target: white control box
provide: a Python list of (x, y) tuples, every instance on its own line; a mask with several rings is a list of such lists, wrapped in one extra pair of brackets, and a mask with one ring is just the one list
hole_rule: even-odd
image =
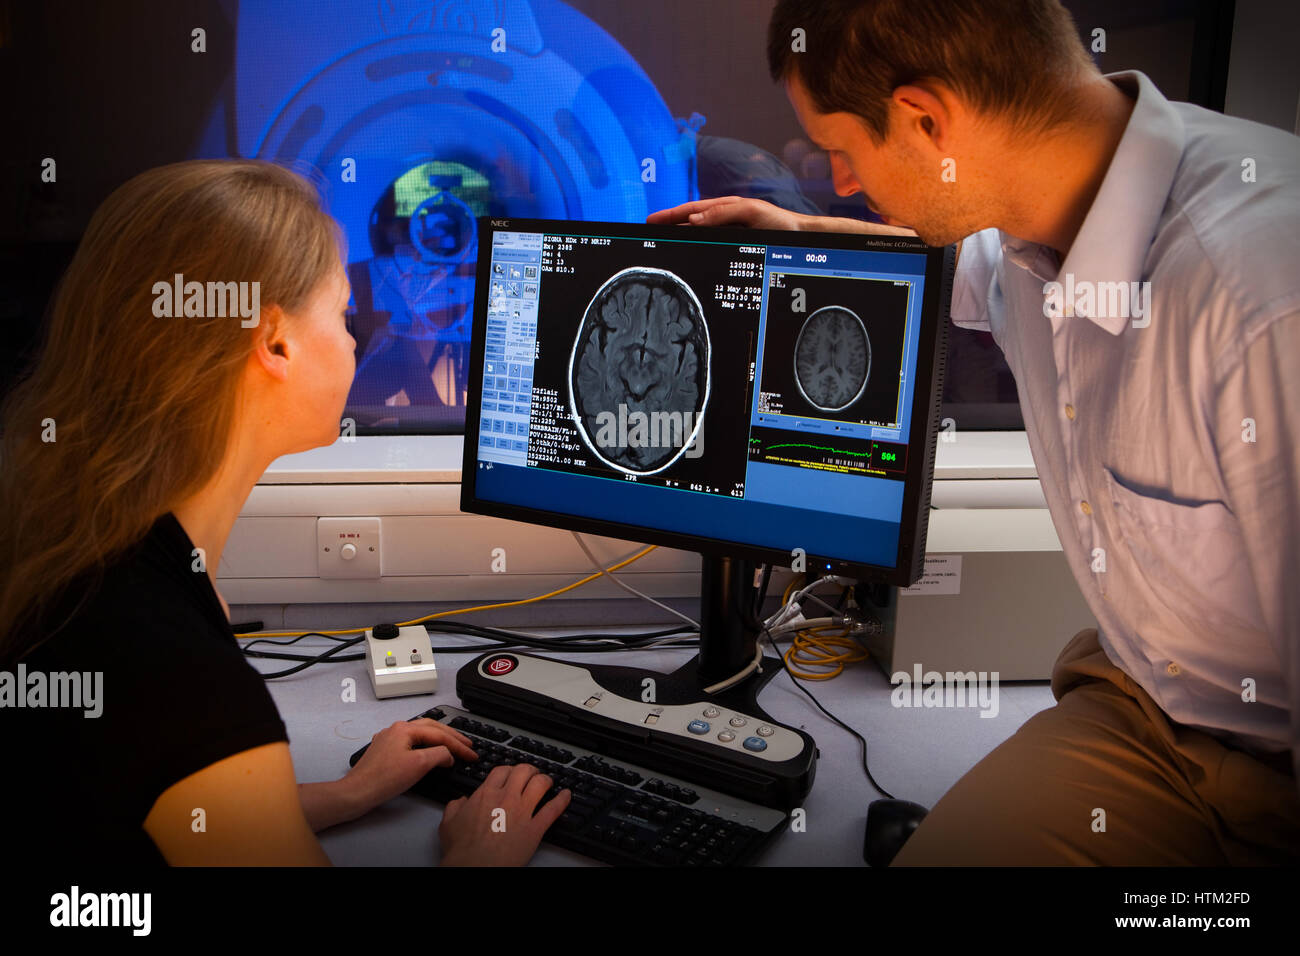
[(382, 624), (366, 631), (366, 664), (375, 696), (380, 699), (417, 694), (431, 694), (437, 691), (438, 676), (427, 630), (422, 625), (400, 627), (390, 624)]

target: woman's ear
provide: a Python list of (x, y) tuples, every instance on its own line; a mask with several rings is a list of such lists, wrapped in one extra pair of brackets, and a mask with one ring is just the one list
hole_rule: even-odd
[(278, 306), (271, 306), (261, 311), (261, 320), (254, 333), (254, 346), (252, 357), (265, 371), (278, 381), (286, 381), (288, 375), (289, 343), (285, 334), (286, 328), (283, 310)]

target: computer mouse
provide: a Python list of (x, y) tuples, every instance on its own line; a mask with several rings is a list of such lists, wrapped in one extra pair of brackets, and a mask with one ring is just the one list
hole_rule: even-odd
[(874, 867), (888, 866), (906, 841), (929, 811), (925, 807), (910, 801), (894, 799), (878, 799), (869, 805), (866, 821), (863, 850), (863, 856), (866, 863)]

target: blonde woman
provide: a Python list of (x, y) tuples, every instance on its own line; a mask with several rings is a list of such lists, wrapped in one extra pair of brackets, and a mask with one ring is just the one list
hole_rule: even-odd
[[(118, 864), (328, 865), (314, 831), (357, 817), (407, 789), (433, 767), (476, 757), (465, 737), (431, 720), (399, 722), (377, 734), (365, 757), (342, 780), (296, 784), (285, 727), (261, 678), (242, 657), (214, 581), (224, 545), (246, 497), (272, 460), (335, 441), (356, 364), (344, 313), (351, 293), (343, 266), (344, 238), (311, 183), (289, 169), (258, 160), (197, 160), (151, 169), (118, 188), (96, 212), (55, 296), (37, 360), (0, 409), (0, 627), (0, 670), (26, 706), (0, 708), (7, 764), (4, 814), (37, 862), (85, 861)], [(476, 793), (448, 805), (440, 830), (443, 864), (523, 864), (569, 801), (567, 790), (531, 814), (552, 783), (532, 767), (496, 768)], [(226, 283), (256, 309), (214, 308), (212, 298), (168, 310), (164, 290), (180, 282)], [(48, 674), (82, 674), (78, 706), (65, 706)], [(524, 824), (493, 833), (490, 814), (499, 807)]]

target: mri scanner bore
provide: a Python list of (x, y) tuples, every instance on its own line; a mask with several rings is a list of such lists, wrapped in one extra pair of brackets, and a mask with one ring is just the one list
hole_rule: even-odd
[(391, 4), (360, 0), (243, 0), (238, 6), (233, 79), (214, 99), (196, 157), (248, 156), (313, 169), (330, 212), (342, 225), (348, 240), (348, 271), (354, 294), (349, 320), (357, 345), (358, 370), (345, 412), (360, 433), (461, 431), (468, 378), (467, 351), (478, 252), (473, 220), (480, 215), (641, 223), (650, 212), (698, 198), (697, 134), (704, 117), (675, 118), (645, 71), (608, 32), (560, 0), (436, 0), (423, 4)]
[(649, 475), (666, 469), (687, 451), (700, 431), (710, 394), (710, 342), (707, 322), (698, 298), (686, 282), (669, 270), (635, 266), (617, 272), (603, 283), (586, 309), (570, 356), (568, 381), (572, 417), (586, 446), (604, 463), (627, 474)]

